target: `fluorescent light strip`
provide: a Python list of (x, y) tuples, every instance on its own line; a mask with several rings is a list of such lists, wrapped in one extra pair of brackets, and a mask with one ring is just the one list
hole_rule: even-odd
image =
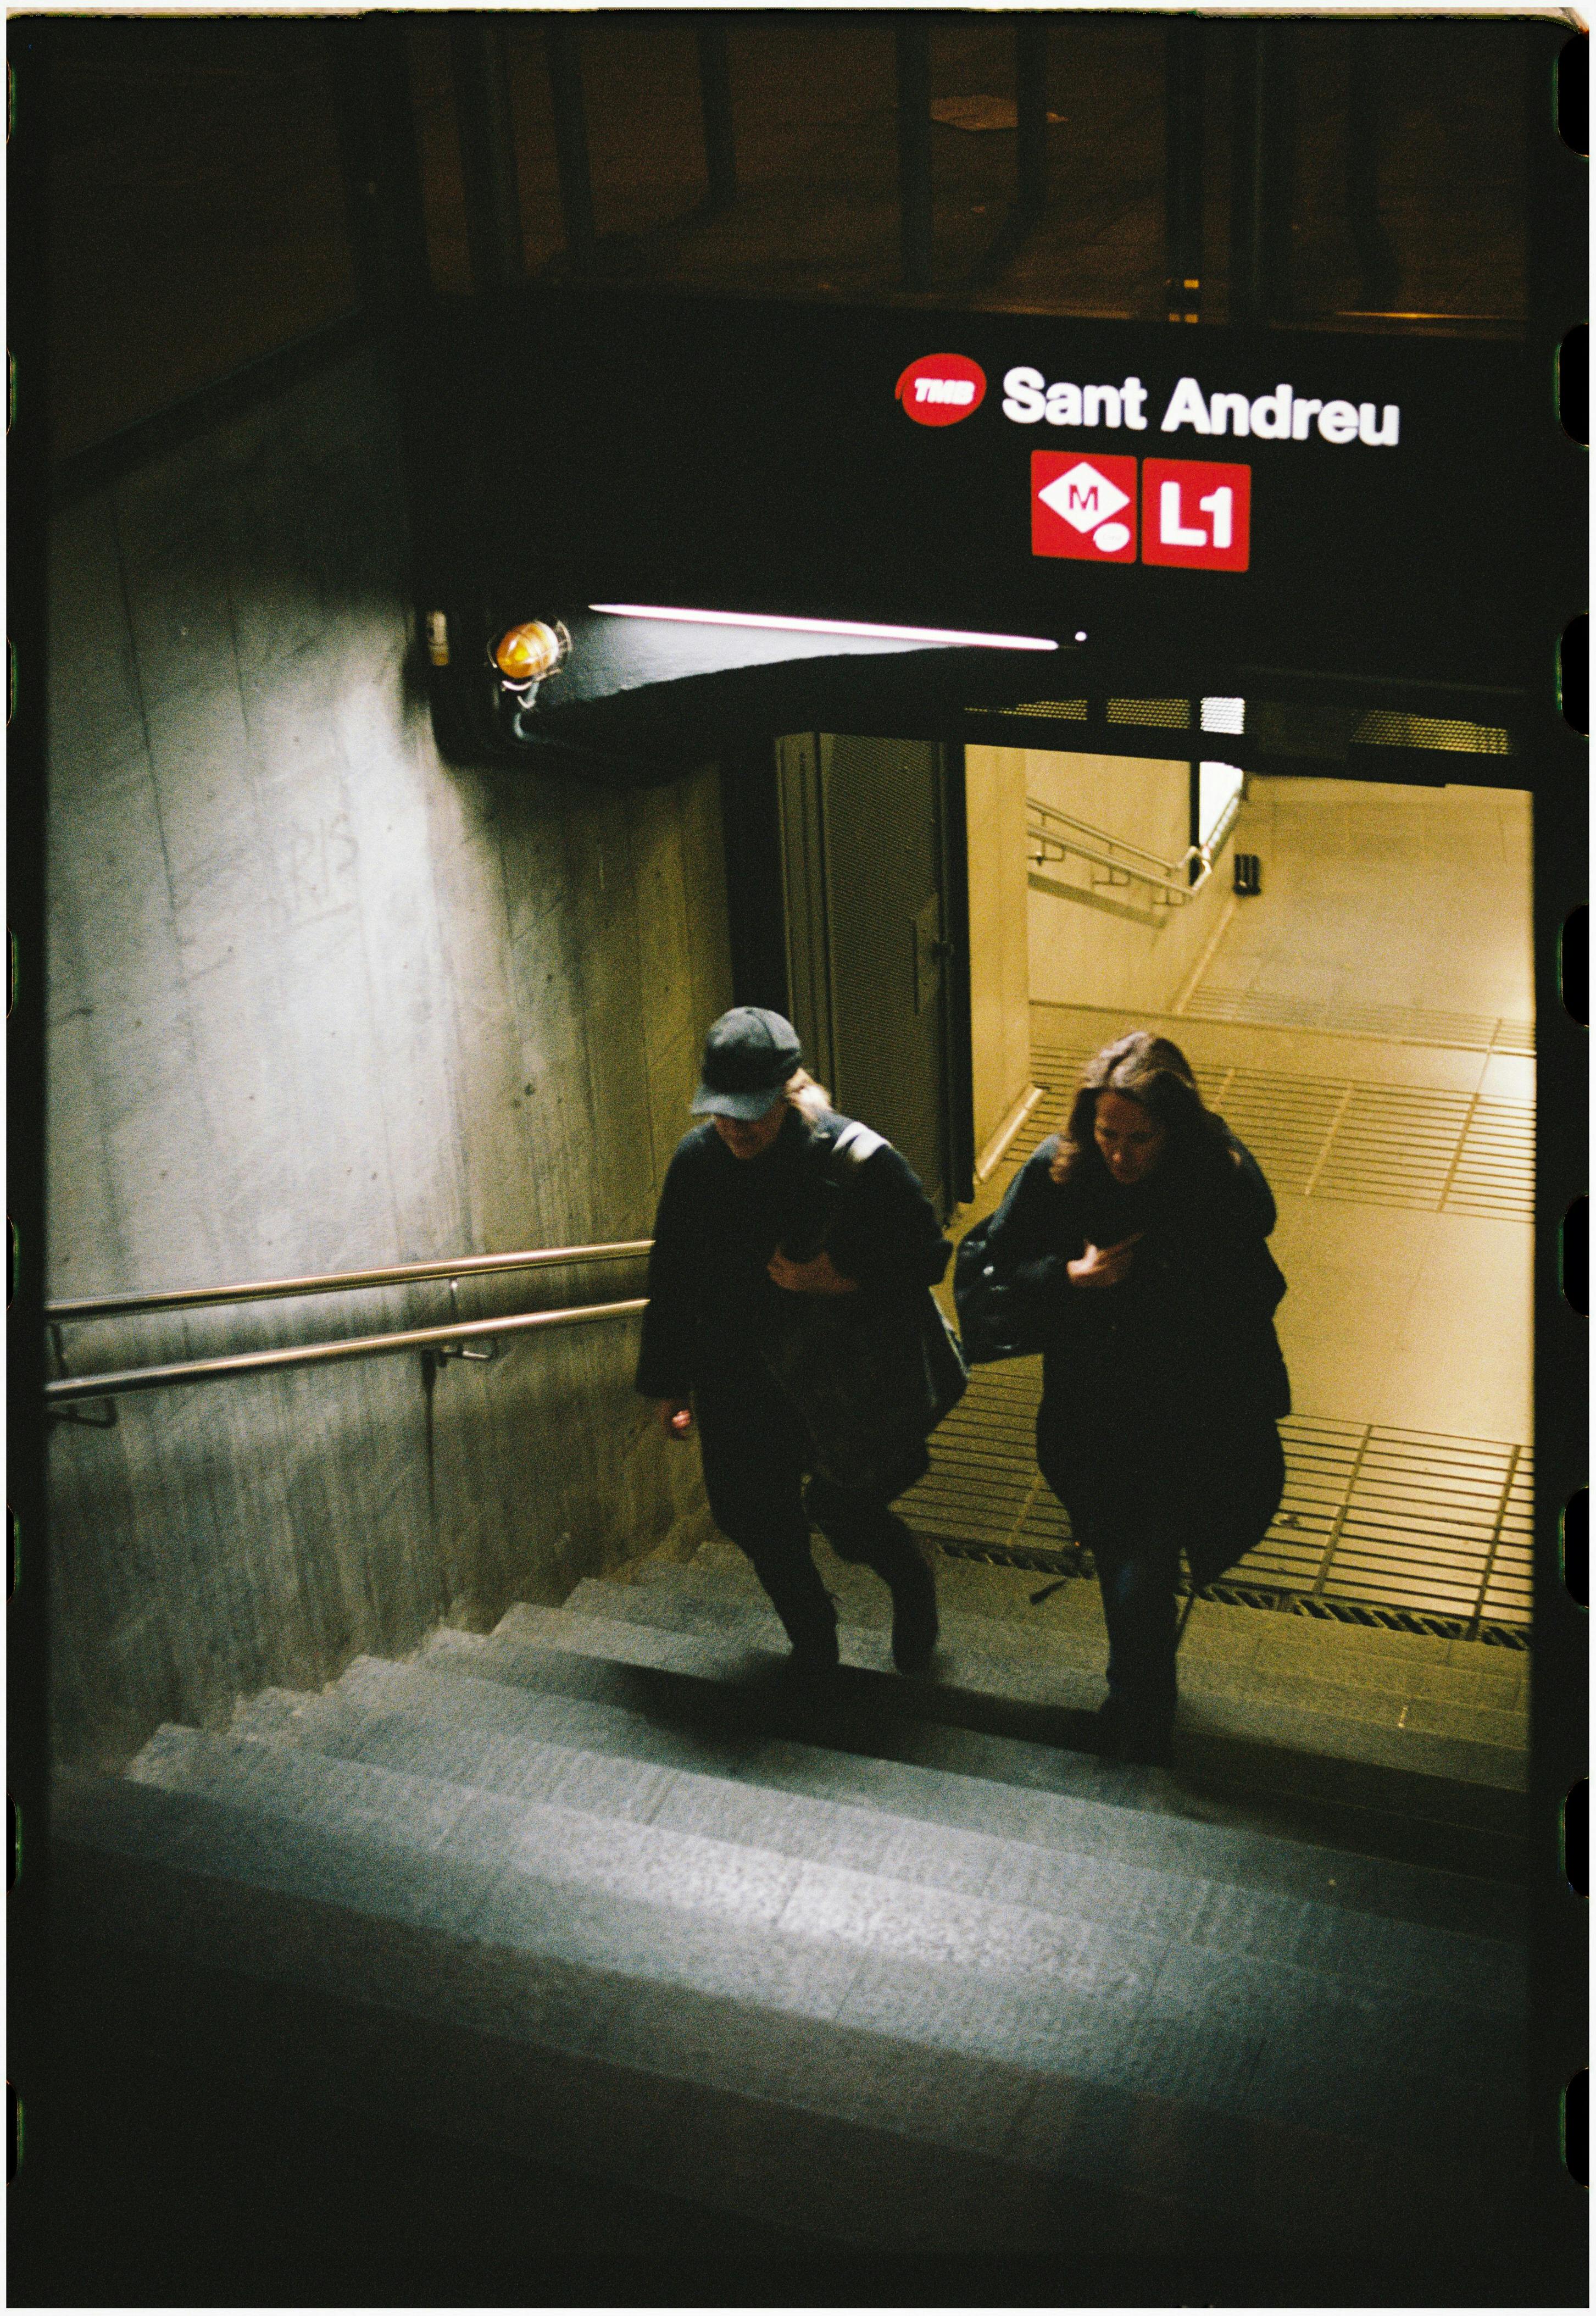
[(623, 617), (721, 625), (738, 628), (835, 635), (897, 641), (1048, 652), (1060, 648), (1054, 639), (997, 634), (833, 620), (793, 616), (760, 615), (616, 603), (596, 603), (588, 605), (589, 611)]

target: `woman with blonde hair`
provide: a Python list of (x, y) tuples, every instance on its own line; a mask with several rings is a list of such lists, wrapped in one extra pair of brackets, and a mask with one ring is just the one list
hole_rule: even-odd
[(1062, 1134), (1043, 1143), (1012, 1183), (985, 1239), (985, 1260), (1020, 1294), (1044, 1352), (1044, 1385), (1036, 1433), (1039, 1465), (1096, 1563), (1109, 1635), (1108, 1698), (1100, 1714), (1100, 1745), (1115, 1757), (1157, 1763), (1170, 1759), (1176, 1701), (1176, 1600), (1183, 1548), (1196, 1585), (1210, 1582), (1263, 1537), (1279, 1504), (1285, 1474), (1276, 1421), (1289, 1410), (1289, 1388), (1272, 1321), (1286, 1284), (1265, 1243), (1275, 1221), (1274, 1201), (1256, 1161), (1200, 1097), (1189, 1063), (1171, 1041), (1138, 1029), (1103, 1047), (1085, 1067)]
[(823, 1674), (837, 1666), (836, 1611), (810, 1554), (811, 1519), (843, 1558), (872, 1567), (892, 1592), (892, 1654), (900, 1671), (923, 1671), (939, 1636), (933, 1578), (913, 1537), (889, 1504), (929, 1466), (923, 1440), (868, 1486), (842, 1485), (815, 1470), (814, 1445), (796, 1408), (774, 1378), (768, 1355), (790, 1296), (920, 1296), (944, 1273), (951, 1251), (915, 1175), (892, 1145), (864, 1131), (869, 1152), (838, 1181), (834, 1155), (860, 1133), (806, 1072), (792, 1024), (766, 1008), (735, 1007), (710, 1028), (693, 1110), (707, 1121), (687, 1133), (670, 1162), (656, 1217), (637, 1389), (657, 1402), (667, 1437), (684, 1441), (697, 1427), (710, 1509), (718, 1528), (747, 1554), (791, 1642), (796, 1671)]

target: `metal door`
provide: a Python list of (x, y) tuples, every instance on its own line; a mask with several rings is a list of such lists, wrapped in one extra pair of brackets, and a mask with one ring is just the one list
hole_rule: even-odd
[(794, 1018), (815, 1074), (830, 1087), (838, 1108), (885, 1134), (914, 1168), (940, 1216), (951, 1207), (946, 766), (941, 744), (805, 734), (778, 743), (790, 998)]

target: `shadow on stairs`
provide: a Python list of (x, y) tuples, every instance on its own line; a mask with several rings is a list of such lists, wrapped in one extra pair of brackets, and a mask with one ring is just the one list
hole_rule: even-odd
[(1208, 1738), (1168, 1773), (1107, 1765), (1081, 1752), (1082, 1714), (1003, 1688), (958, 1636), (938, 1681), (904, 1681), (877, 1670), (868, 1633), (830, 1695), (787, 1691), (759, 1603), (690, 1569), (644, 1586), (584, 1585), (565, 1610), (515, 1608), (488, 1638), (442, 1630), (407, 1664), (360, 1659), (324, 1694), (263, 1693), (223, 1733), (164, 1726), (121, 1779), (62, 1773), (53, 1825), (58, 2057), (13, 2194), (13, 2304), (1368, 2304), (1560, 2301), (1528, 2177), (1524, 1902), (1514, 1797), (1493, 1788)]

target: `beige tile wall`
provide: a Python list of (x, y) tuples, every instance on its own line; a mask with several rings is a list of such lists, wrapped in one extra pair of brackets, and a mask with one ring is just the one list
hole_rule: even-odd
[(1204, 986), (1250, 996), (1476, 1013), (1528, 1021), (1534, 1016), (1530, 798), (1527, 793), (1456, 784), (1439, 788), (1256, 775), (1250, 780), (1235, 841), (1261, 858), (1262, 891), (1241, 905), (1206, 970)]
[[(1029, 893), (1030, 994), (1034, 1002), (1171, 1011), (1226, 918), (1228, 856), (1224, 855), (1207, 886), (1190, 902), (1161, 913), (1157, 925), (1142, 924), (1110, 912), (1118, 904), (1147, 905), (1146, 887), (1092, 886), (1087, 864), (1074, 857), (1046, 867), (1048, 879), (1074, 886), (1078, 900), (1032, 888)], [(1027, 792), (1092, 827), (1172, 863), (1179, 860), (1190, 842), (1188, 762), (1025, 751)]]

